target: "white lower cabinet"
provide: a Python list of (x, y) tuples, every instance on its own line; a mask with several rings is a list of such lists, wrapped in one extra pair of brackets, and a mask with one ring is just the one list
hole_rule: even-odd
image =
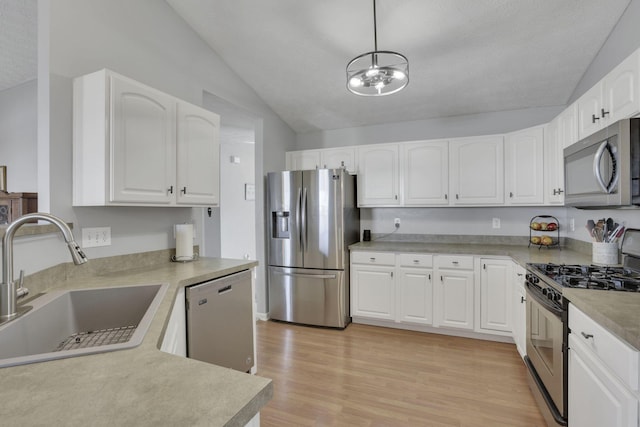
[(396, 256), (397, 262), (397, 280), (398, 292), (397, 321), (405, 323), (411, 323), (431, 325), (433, 321), (433, 282), (432, 255), (416, 254), (400, 254)]
[(514, 263), (514, 283), (512, 299), (512, 336), (520, 356), (524, 358), (526, 354), (526, 300), (525, 279), (526, 269)]
[(638, 427), (638, 370), (640, 353), (623, 342), (607, 331), (571, 304), (569, 310), (569, 361), (568, 384), (568, 418), (570, 427)]
[(389, 320), (402, 323), (431, 324), (432, 320), (432, 256), (424, 254), (398, 254), (371, 252), (354, 252), (352, 256), (351, 273), (351, 316), (373, 319)]
[[(509, 258), (483, 258), (470, 255), (450, 255), (440, 254), (351, 251), (351, 315), (354, 322), (440, 333), (485, 338), (501, 341), (510, 341), (512, 336), (514, 303), (514, 262)], [(522, 326), (518, 335), (524, 340), (524, 326)], [(520, 323), (524, 325), (524, 314), (522, 310)], [(519, 308), (525, 309), (523, 302)]]
[(394, 266), (357, 265), (353, 264), (351, 270), (351, 315), (378, 319), (395, 320), (395, 291)]
[(467, 256), (443, 256), (437, 255), (435, 259), (435, 268), (436, 282), (434, 286), (434, 326), (473, 330), (474, 326), (474, 282), (473, 257)]
[(479, 305), (479, 332), (484, 330), (502, 332), (506, 333), (510, 335), (513, 329), (512, 322), (512, 313), (513, 273), (513, 262), (509, 259), (502, 259), (480, 258), (480, 280)]

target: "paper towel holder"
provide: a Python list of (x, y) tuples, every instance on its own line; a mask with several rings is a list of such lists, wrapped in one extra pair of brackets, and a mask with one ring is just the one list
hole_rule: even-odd
[(199, 254), (198, 253), (194, 253), (191, 257), (183, 256), (177, 257), (176, 255), (172, 255), (170, 259), (173, 262), (181, 262), (183, 263), (195, 261), (199, 258)]

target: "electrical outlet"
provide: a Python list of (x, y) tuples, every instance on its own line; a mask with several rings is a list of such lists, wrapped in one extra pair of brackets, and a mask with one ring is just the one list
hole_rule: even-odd
[(82, 248), (104, 246), (111, 246), (111, 227), (94, 227), (92, 228), (82, 228)]
[(496, 229), (500, 229), (501, 227), (501, 222), (500, 218), (493, 218), (492, 225), (493, 228)]
[(575, 218), (571, 218), (569, 222), (569, 227), (571, 232), (575, 231)]
[(394, 220), (394, 224), (395, 228), (399, 228), (401, 223), (401, 222), (400, 218), (395, 218)]

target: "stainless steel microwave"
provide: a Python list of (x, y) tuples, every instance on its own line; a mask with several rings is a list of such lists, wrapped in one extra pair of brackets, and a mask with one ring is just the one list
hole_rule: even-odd
[(565, 197), (565, 205), (583, 208), (596, 208), (634, 206), (640, 206), (640, 118), (621, 120), (564, 149)]

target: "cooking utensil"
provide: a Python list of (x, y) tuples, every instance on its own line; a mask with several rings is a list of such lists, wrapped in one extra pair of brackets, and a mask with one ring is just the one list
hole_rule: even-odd
[(595, 222), (592, 220), (588, 220), (586, 225), (586, 229), (587, 229), (590, 235), (594, 240), (596, 237), (594, 233), (595, 226)]

